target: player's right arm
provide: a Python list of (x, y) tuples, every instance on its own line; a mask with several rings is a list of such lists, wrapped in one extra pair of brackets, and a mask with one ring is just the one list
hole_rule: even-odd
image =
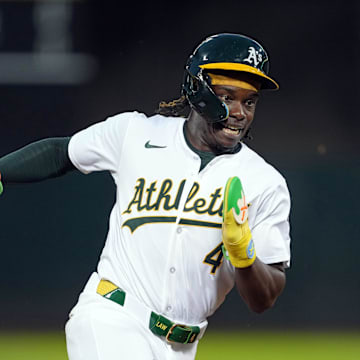
[[(111, 117), (104, 121), (95, 124), (77, 133), (71, 137), (57, 138), (50, 138), (35, 142), (5, 156), (0, 159), (0, 179), (4, 184), (36, 182), (59, 176), (76, 169), (86, 174), (95, 171), (110, 171), (112, 174), (117, 172), (125, 138), (130, 120), (145, 120), (145, 116), (136, 112), (124, 113)], [(2, 187), (0, 184), (0, 191)]]
[[(27, 183), (36, 182), (60, 176), (68, 172), (76, 169), (70, 160), (68, 154), (68, 148), (70, 137), (65, 137), (61, 138), (50, 138), (41, 140), (30, 144), (1, 158), (0, 159), (0, 179), (3, 184), (20, 183)], [(2, 185), (0, 185), (0, 190), (2, 190)]]

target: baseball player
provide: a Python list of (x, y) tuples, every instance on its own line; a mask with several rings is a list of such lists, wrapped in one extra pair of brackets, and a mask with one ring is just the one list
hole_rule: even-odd
[(70, 138), (50, 138), (31, 144), (0, 159), (0, 170), (4, 187), (11, 183), (37, 181), (61, 175), (76, 169), (85, 174), (105, 170), (110, 171), (116, 185), (116, 202), (111, 212), (107, 237), (96, 272), (91, 275), (69, 317), (66, 327), (67, 348), (70, 360), (153, 359), (194, 359), (197, 346), (207, 327), (207, 319), (219, 307), (235, 284), (242, 299), (251, 310), (260, 313), (273, 306), (285, 285), (285, 270), (290, 262), (289, 227), (290, 196), (284, 178), (242, 141), (248, 136), (261, 90), (278, 89), (278, 85), (268, 74), (269, 62), (267, 53), (259, 43), (248, 37), (236, 34), (218, 34), (208, 38), (197, 47), (186, 63), (181, 99), (161, 104), (158, 113), (150, 117), (138, 112), (121, 113), (77, 133)]

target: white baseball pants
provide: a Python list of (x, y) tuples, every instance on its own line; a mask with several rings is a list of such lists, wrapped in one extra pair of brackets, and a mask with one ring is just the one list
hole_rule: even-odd
[(198, 340), (191, 344), (169, 343), (162, 337), (157, 336), (151, 332), (148, 326), (149, 318), (141, 322), (133, 315), (134, 308), (129, 311), (124, 307), (97, 294), (96, 289), (100, 279), (97, 273), (93, 273), (80, 296), (77, 304), (72, 310), (65, 328), (68, 355), (70, 360), (191, 360), (195, 359)]

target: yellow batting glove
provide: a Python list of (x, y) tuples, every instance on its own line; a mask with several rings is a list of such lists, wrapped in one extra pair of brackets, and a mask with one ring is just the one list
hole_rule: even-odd
[(250, 229), (248, 223), (248, 206), (246, 202), (244, 193), (240, 179), (237, 177), (230, 177), (226, 184), (223, 205), (223, 214), (222, 235), (224, 246), (227, 252), (232, 265), (238, 268), (244, 268), (252, 265), (256, 258), (256, 253)]

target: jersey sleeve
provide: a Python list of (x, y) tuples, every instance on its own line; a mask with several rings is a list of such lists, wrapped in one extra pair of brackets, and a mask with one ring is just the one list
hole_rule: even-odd
[(113, 173), (117, 171), (118, 166), (121, 156), (124, 142), (130, 120), (141, 114), (133, 113), (122, 113), (95, 124), (77, 133), (71, 138), (68, 149), (69, 157), (74, 166), (82, 172), (86, 174), (95, 171), (100, 171), (107, 170)]
[(289, 223), (290, 205), (291, 205), (289, 192), (284, 180), (281, 184), (274, 188), (269, 189), (264, 195), (259, 205), (253, 228), (251, 229), (257, 254), (260, 260), (267, 264), (284, 262), (286, 267), (290, 267), (290, 227)]

